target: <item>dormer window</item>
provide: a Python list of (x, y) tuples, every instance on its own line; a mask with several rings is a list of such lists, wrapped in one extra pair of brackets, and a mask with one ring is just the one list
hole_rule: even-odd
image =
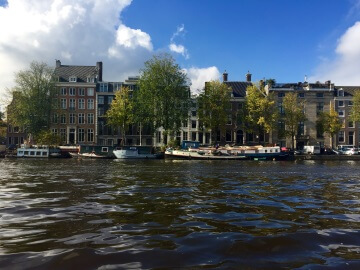
[(344, 90), (340, 89), (339, 91), (338, 89), (338, 95), (339, 97), (343, 97), (344, 95)]
[(90, 83), (94, 83), (95, 82), (95, 78), (93, 77), (89, 77), (91, 76), (87, 77), (87, 82)]
[(77, 82), (77, 77), (76, 76), (72, 76), (69, 78), (69, 82)]

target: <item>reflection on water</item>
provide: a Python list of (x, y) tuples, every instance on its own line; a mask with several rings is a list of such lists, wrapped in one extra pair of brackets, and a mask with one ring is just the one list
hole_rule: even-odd
[(290, 162), (222, 161), (180, 161), (158, 160), (134, 161), (106, 160), (5, 160), (0, 160), (0, 269), (21, 269), (39, 268), (48, 269), (105, 269), (194, 268), (228, 268), (271, 269), (286, 268), (315, 269), (328, 266), (341, 269), (360, 269), (360, 162), (322, 162), (312, 161)]

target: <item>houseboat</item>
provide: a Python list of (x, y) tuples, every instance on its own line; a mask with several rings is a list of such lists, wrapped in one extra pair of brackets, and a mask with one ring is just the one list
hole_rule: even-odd
[(155, 159), (163, 157), (161, 156), (163, 155), (153, 153), (152, 148), (153, 147), (145, 146), (124, 146), (119, 148), (118, 148), (113, 151), (115, 158), (120, 159)]
[(48, 146), (28, 145), (22, 144), (17, 150), (17, 157), (36, 158), (48, 158), (50, 155), (50, 151)]
[(73, 152), (69, 153), (74, 157), (85, 158), (106, 158), (111, 159), (109, 158), (114, 158), (113, 154), (113, 150), (116, 148), (114, 146), (110, 146), (86, 145), (80, 145), (78, 148), (78, 152)]

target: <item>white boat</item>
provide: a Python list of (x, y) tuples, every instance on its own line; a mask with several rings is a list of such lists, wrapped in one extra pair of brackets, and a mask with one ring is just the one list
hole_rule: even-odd
[(17, 149), (17, 157), (39, 158), (48, 158), (49, 156), (49, 147), (47, 146), (41, 146), (33, 145), (31, 146), (23, 144), (20, 148)]
[(159, 155), (145, 152), (143, 153), (140, 152), (138, 147), (125, 147), (127, 148), (117, 149), (113, 151), (114, 156), (118, 159), (154, 159), (159, 158)]
[(201, 150), (202, 149), (193, 150), (195, 149), (185, 150), (175, 150), (170, 148), (165, 151), (165, 156), (166, 158), (187, 159), (191, 159), (212, 160), (236, 160), (243, 159), (247, 158), (245, 156), (237, 155), (230, 155), (230, 154), (219, 151), (215, 151), (211, 149), (207, 149)]

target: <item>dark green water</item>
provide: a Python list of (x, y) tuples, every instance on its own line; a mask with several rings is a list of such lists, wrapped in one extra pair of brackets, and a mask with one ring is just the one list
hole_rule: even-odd
[(313, 161), (290, 162), (224, 161), (186, 161), (150, 160), (140, 161), (56, 159), (51, 160), (3, 159), (0, 163), (0, 269), (197, 269), (201, 268), (238, 269), (360, 269), (360, 162), (348, 161), (317, 162)]

